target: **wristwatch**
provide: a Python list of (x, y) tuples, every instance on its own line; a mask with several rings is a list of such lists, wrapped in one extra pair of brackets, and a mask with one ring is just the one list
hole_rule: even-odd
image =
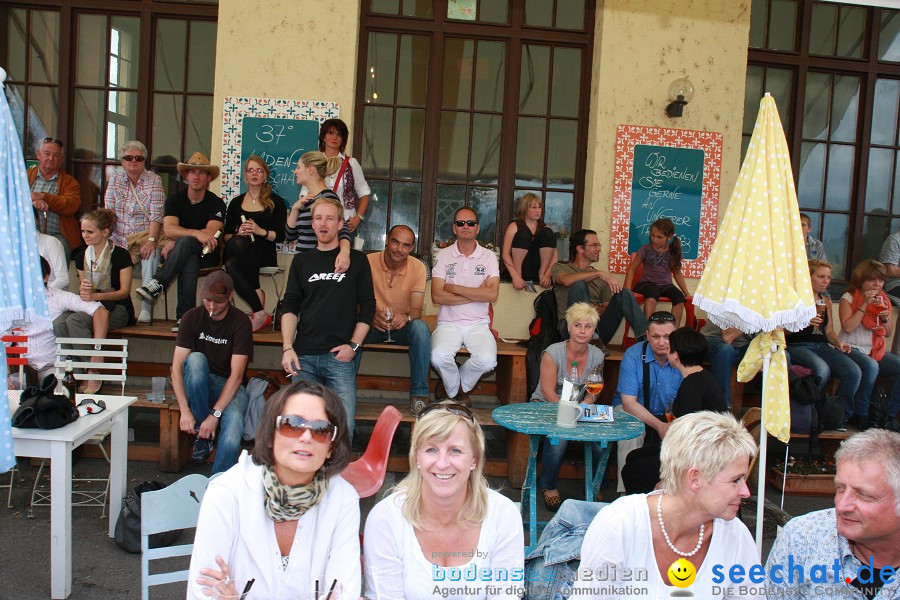
[(364, 221), (364, 216), (363, 214), (357, 213), (357, 215), (356, 216), (361, 220), (359, 221)]
[(220, 419), (222, 415), (222, 413), (220, 410), (214, 409), (211, 414), (212, 414), (212, 416), (218, 419)]
[(156, 238), (152, 237), (148, 237), (148, 241), (151, 242), (156, 242), (157, 240)]
[(351, 340), (348, 344), (351, 349), (354, 353), (358, 352), (361, 346), (361, 345), (356, 343), (352, 341)]

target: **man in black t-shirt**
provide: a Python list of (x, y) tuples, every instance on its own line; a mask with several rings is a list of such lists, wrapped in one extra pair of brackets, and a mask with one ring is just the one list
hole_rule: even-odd
[[(219, 167), (211, 164), (203, 154), (197, 152), (185, 163), (178, 163), (177, 169), (187, 183), (187, 189), (174, 194), (165, 200), (163, 226), (164, 232), (169, 241), (162, 249), (162, 256), (165, 261), (151, 280), (135, 291), (142, 300), (153, 302), (177, 276), (178, 279), (178, 293), (176, 317), (179, 321), (186, 312), (195, 306), (198, 275), (200, 268), (213, 267), (221, 262), (217, 236), (223, 230), (226, 208), (222, 199), (208, 190), (209, 183), (219, 176)], [(172, 329), (177, 332), (179, 324)]]
[(375, 313), (375, 299), (369, 262), (362, 252), (351, 250), (349, 267), (345, 273), (336, 273), (334, 269), (335, 259), (339, 251), (338, 233), (343, 226), (343, 208), (339, 202), (331, 198), (321, 198), (312, 205), (313, 228), (317, 238), (317, 247), (294, 256), (289, 272), (284, 301), (285, 312), (281, 320), (283, 345), (282, 366), (295, 380), (304, 379), (316, 381), (332, 389), (343, 401), (348, 414), (349, 434), (353, 432), (356, 402), (356, 370), (360, 347), (364, 341)]
[(201, 296), (203, 304), (188, 311), (183, 315), (174, 350), (171, 375), (174, 392), (180, 408), (180, 430), (196, 435), (192, 458), (196, 462), (203, 462), (208, 458), (218, 429), (219, 442), (212, 474), (226, 470), (236, 463), (244, 425), (244, 416), (249, 400), (246, 390), (241, 385), (246, 367), (253, 355), (253, 342), (250, 318), (230, 304), (233, 294), (233, 281), (225, 271), (215, 271), (205, 279)]

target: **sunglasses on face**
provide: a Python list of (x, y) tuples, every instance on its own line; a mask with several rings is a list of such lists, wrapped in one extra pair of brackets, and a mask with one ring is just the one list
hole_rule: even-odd
[(132, 161), (140, 163), (145, 161), (145, 157), (141, 155), (123, 155), (121, 160), (128, 162), (132, 162)]
[(475, 421), (474, 415), (468, 407), (462, 404), (454, 403), (435, 403), (428, 406), (420, 412), (419, 417), (420, 418), (429, 413), (438, 410), (445, 410), (452, 413), (470, 420), (474, 423)]
[(474, 227), (479, 224), (477, 220), (456, 220), (454, 224), (458, 227), (468, 226), (469, 227)]
[(652, 314), (648, 319), (649, 322), (658, 323), (674, 323), (675, 319), (674, 315), (668, 312), (664, 311), (660, 311)]
[(313, 440), (319, 443), (328, 443), (336, 440), (337, 428), (332, 424), (326, 420), (308, 420), (298, 416), (292, 415), (281, 415), (276, 418), (276, 429), (281, 435), (291, 438), (297, 438), (301, 436), (305, 430), (309, 430)]

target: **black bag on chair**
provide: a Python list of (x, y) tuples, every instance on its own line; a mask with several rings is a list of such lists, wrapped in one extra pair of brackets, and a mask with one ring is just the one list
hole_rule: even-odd
[[(123, 505), (116, 523), (115, 532), (115, 543), (124, 550), (131, 553), (141, 553), (141, 502), (140, 497), (143, 492), (160, 490), (167, 486), (157, 481), (146, 481), (134, 487), (134, 491), (123, 499)], [(149, 546), (153, 548), (171, 546), (177, 541), (181, 534), (181, 530), (173, 530), (150, 535)]]

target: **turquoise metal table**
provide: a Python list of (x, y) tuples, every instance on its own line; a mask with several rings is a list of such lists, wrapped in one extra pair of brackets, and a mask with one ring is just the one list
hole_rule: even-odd
[[(614, 412), (614, 423), (578, 423), (575, 428), (561, 428), (556, 425), (557, 404), (545, 402), (530, 402), (504, 405), (493, 410), (492, 417), (497, 423), (510, 430), (529, 435), (529, 456), (522, 491), (522, 513), (528, 515), (530, 541), (526, 554), (537, 544), (536, 484), (536, 462), (540, 440), (544, 436), (557, 440), (566, 440), (584, 442), (585, 466), (585, 499), (593, 500), (602, 483), (602, 478), (607, 466), (611, 442), (635, 438), (644, 432), (644, 423), (617, 407)], [(597, 442), (602, 446), (598, 464), (594, 469), (591, 445), (587, 442)]]

